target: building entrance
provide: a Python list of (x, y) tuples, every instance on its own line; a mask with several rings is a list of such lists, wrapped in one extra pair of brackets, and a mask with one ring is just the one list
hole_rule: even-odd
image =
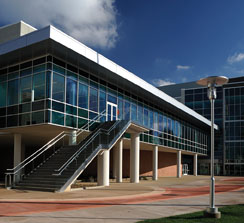
[(107, 102), (107, 121), (110, 121), (117, 120), (117, 105), (113, 103), (109, 102)]
[(184, 175), (188, 175), (189, 170), (188, 165), (189, 164), (183, 164), (182, 167), (182, 174)]

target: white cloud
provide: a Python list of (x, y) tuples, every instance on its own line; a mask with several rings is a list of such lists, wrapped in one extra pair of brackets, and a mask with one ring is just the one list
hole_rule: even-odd
[(242, 61), (243, 59), (244, 61), (244, 53), (236, 53), (233, 55), (228, 57), (227, 60), (228, 63), (231, 64)]
[(169, 81), (171, 80), (165, 79), (167, 80), (159, 79), (153, 79), (152, 82), (155, 86), (163, 86), (175, 84), (176, 83)]
[(114, 0), (41, 0), (1, 0), (0, 17), (1, 22), (6, 24), (18, 22), (18, 21), (22, 20), (37, 28), (40, 28), (51, 24), (62, 30), (73, 37), (86, 44), (106, 49), (114, 47), (118, 37), (116, 19), (116, 9), (114, 5)]
[(177, 67), (177, 70), (188, 70), (192, 67), (188, 66), (179, 65), (175, 66)]

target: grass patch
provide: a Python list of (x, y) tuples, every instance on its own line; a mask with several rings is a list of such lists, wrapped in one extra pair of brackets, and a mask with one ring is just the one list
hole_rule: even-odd
[(139, 222), (152, 223), (244, 223), (244, 204), (238, 204), (240, 205), (225, 206), (227, 207), (218, 208), (221, 213), (221, 219), (205, 218), (203, 215), (203, 211), (199, 212), (191, 213), (189, 214), (179, 215), (163, 218), (157, 219), (153, 219), (142, 221)]

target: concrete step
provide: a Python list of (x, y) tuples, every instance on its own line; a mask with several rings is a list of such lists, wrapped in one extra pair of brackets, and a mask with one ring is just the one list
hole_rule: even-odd
[(46, 188), (44, 187), (53, 188), (59, 188), (65, 183), (54, 182), (50, 183), (44, 182), (19, 182), (15, 184), (18, 186), (25, 186), (42, 187)]
[(42, 184), (58, 185), (62, 185), (68, 180), (66, 179), (52, 179), (48, 178), (50, 179), (25, 179), (22, 181), (18, 183), (22, 184), (26, 184), (24, 185), (29, 184), (27, 185), (36, 184), (44, 185)]
[(44, 187), (46, 188), (42, 187), (28, 186), (17, 186), (17, 185), (12, 188), (14, 189), (21, 190), (25, 190), (38, 191), (53, 192), (54, 192), (60, 188), (50, 188)]

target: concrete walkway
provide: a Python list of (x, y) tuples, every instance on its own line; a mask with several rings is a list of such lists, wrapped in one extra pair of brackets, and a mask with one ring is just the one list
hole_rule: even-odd
[[(209, 200), (209, 177), (203, 176), (194, 177), (192, 176), (185, 176), (180, 179), (174, 178), (160, 178), (158, 182), (148, 181), (142, 181), (138, 184), (123, 183), (118, 185), (114, 183), (109, 187), (90, 190), (76, 191), (68, 193), (54, 193), (23, 191), (19, 191), (0, 189), (0, 222), (134, 222), (149, 218), (156, 218), (202, 210), (208, 206)], [(244, 203), (244, 178), (217, 177), (216, 182), (216, 205), (219, 206), (233, 204)]]

